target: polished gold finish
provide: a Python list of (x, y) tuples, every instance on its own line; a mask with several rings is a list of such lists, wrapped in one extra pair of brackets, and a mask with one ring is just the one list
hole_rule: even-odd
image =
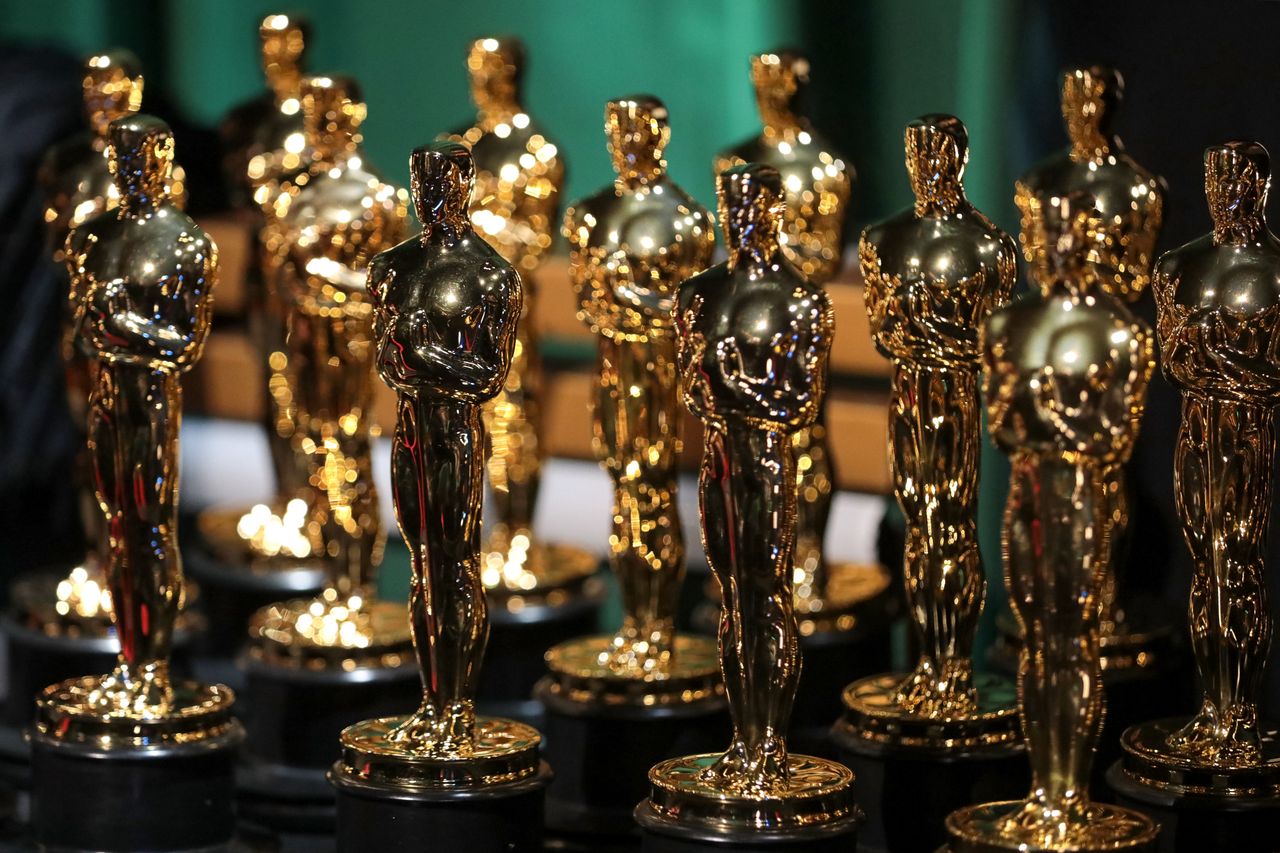
[[(441, 142), (415, 149), (410, 160), (413, 200), (423, 233), (377, 255), (369, 269), (368, 286), (375, 316), (374, 349), (379, 375), (398, 395), (398, 416), (392, 452), (392, 487), (397, 519), (411, 556), (410, 621), (423, 687), (423, 703), (415, 714), (390, 722), (365, 722), (343, 734), (346, 773), (366, 771), (358, 757), (373, 750), (411, 785), (448, 785), (454, 773), (466, 775), (458, 784), (483, 785), (514, 781), (537, 772), (537, 732), (509, 721), (477, 721), (474, 699), (488, 633), (488, 614), (481, 574), (480, 544), (484, 435), (481, 407), (500, 392), (510, 366), (522, 304), (521, 276), (472, 229), (467, 212), (476, 179), (471, 151), (459, 143)], [(493, 753), (521, 757), (500, 780), (482, 767)], [(524, 743), (511, 752), (511, 738)]]
[[(111, 174), (107, 156), (110, 124), (116, 119), (136, 114), (142, 102), (143, 80), (139, 62), (131, 52), (117, 49), (87, 58), (82, 83), (88, 130), (53, 147), (46, 155), (37, 176), (45, 197), (44, 218), (54, 261), (65, 264), (65, 240), (72, 229), (118, 205), (120, 196)], [(65, 580), (76, 585), (79, 572), (105, 589), (105, 569), (102, 562), (107, 549), (106, 532), (94, 492), (92, 464), (87, 452), (79, 455), (75, 468), (76, 484), (79, 491), (80, 516), (86, 539), (84, 555)], [(70, 326), (65, 324), (63, 348), (68, 405), (74, 423), (82, 433), (87, 429), (88, 400), (95, 383), (95, 361), (76, 339)], [(186, 202), (185, 174), (175, 163), (167, 186), (172, 202), (181, 210)]]
[(607, 661), (601, 661), (600, 648), (607, 646), (611, 638), (603, 636), (584, 637), (560, 644), (547, 651), (545, 658), (551, 677), (546, 684), (549, 695), (563, 698), (578, 705), (655, 707), (722, 702), (724, 692), (716, 647), (698, 636), (676, 636), (671, 662), (661, 671), (651, 671), (639, 678), (619, 678)]
[(809, 62), (805, 57), (789, 51), (775, 51), (751, 57), (751, 78), (763, 127), (761, 134), (716, 155), (714, 165), (716, 173), (744, 163), (762, 163), (778, 170), (782, 178), (785, 199), (784, 224), (779, 237), (785, 256), (811, 281), (824, 284), (841, 271), (844, 246), (843, 230), (855, 177), (854, 167), (834, 151), (798, 108), (809, 81)]
[(928, 115), (909, 123), (905, 133), (906, 165), (915, 198), (915, 205), (864, 231), (859, 248), (869, 318), (876, 345), (893, 363), (889, 447), (897, 499), (906, 518), (905, 576), (907, 601), (922, 652), (913, 672), (890, 689), (890, 681), (876, 676), (846, 690), (849, 730), (875, 740), (883, 735), (879, 719), (893, 714), (902, 720), (905, 742), (919, 740), (922, 719), (941, 747), (953, 742), (1014, 743), (1018, 740), (1013, 694), (992, 677), (984, 680), (1003, 705), (979, 694), (973, 670), (973, 645), (985, 595), (985, 582), (976, 533), (980, 423), (978, 385), (980, 366), (979, 329), (991, 312), (1008, 302), (1016, 278), (1017, 252), (1014, 242), (967, 201), (962, 181), (968, 157), (967, 130), (952, 116)]
[(671, 668), (675, 649), (674, 621), (684, 569), (684, 547), (676, 504), (677, 460), (680, 444), (672, 303), (678, 283), (708, 266), (715, 245), (711, 215), (667, 177), (664, 152), (670, 136), (667, 109), (656, 97), (644, 95), (610, 101), (605, 110), (605, 130), (617, 177), (613, 184), (569, 208), (562, 228), (570, 246), (570, 276), (580, 305), (578, 315), (598, 337), (596, 394), (594, 402), (594, 448), (616, 488), (609, 558), (621, 590), (624, 622), (612, 640), (598, 651), (600, 662), (620, 678), (641, 680)]
[[(268, 284), (284, 297), (290, 314), (286, 378), (297, 408), (293, 451), (307, 458), (308, 513), (304, 525), (310, 549), (329, 569), (328, 589), (316, 599), (258, 614), (251, 640), (258, 647), (290, 641), (324, 648), (330, 636), (341, 649), (350, 647), (343, 637), (363, 637), (376, 626), (380, 632), (367, 643), (389, 659), (409, 652), (404, 624), (367, 611), (376, 610), (376, 569), (380, 562), (385, 535), (379, 522), (370, 456), (374, 356), (372, 304), (365, 288), (366, 269), (373, 256), (403, 238), (407, 230), (407, 194), (386, 182), (368, 165), (360, 145), (360, 126), (367, 111), (353, 80), (313, 76), (302, 83), (302, 108), (308, 145), (315, 157), (307, 182), (288, 185), (268, 211), (263, 244), (269, 253)], [(263, 648), (258, 651), (266, 658), (290, 658), (310, 652)], [(317, 618), (323, 623), (350, 621), (352, 626), (314, 632), (307, 626)]]
[(487, 469), (495, 519), (484, 548), (482, 579), (494, 605), (514, 610), (580, 595), (583, 582), (598, 569), (598, 557), (580, 549), (541, 542), (532, 529), (542, 467), (541, 430), (543, 379), (532, 315), (535, 296), (533, 275), (551, 247), (565, 174), (564, 155), (522, 105), (525, 48), (518, 39), (485, 37), (471, 43), (467, 57), (472, 99), (477, 109), (475, 124), (448, 137), (469, 147), (475, 162), (477, 187), (470, 204), (471, 225), (523, 276), (524, 306), (510, 371), (498, 396), (483, 407), (488, 440)]
[[(1165, 188), (1163, 180), (1141, 167), (1126, 153), (1113, 128), (1124, 90), (1123, 77), (1112, 68), (1095, 66), (1071, 68), (1062, 75), (1061, 105), (1071, 146), (1037, 165), (1015, 184), (1015, 201), (1022, 214), (1021, 244), (1034, 276), (1049, 276), (1055, 263), (1047, 256), (1056, 249), (1039, 241), (1035, 235), (1043, 232), (1043, 208), (1055, 198), (1074, 192), (1086, 193), (1103, 218), (1103, 228), (1117, 255), (1116, 262), (1096, 272), (1099, 286), (1118, 299), (1135, 303), (1149, 284), (1155, 248), (1163, 222)], [(1121, 594), (1117, 576), (1119, 568), (1111, 560), (1102, 595), (1103, 617), (1100, 627), (1104, 670), (1138, 669), (1160, 662), (1160, 649), (1170, 641), (1160, 625)], [(1112, 482), (1106, 493), (1114, 500), (1112, 544), (1115, 548), (1128, 523), (1129, 514), (1125, 467), (1118, 467), (1109, 473)]]
[(745, 790), (724, 787), (714, 776), (714, 769), (722, 757), (713, 753), (665, 760), (649, 771), (651, 797), (639, 807), (644, 816), (689, 827), (698, 826), (711, 830), (751, 830), (755, 832), (783, 831), (854, 823), (860, 819), (860, 813), (850, 797), (854, 774), (841, 764), (810, 756), (796, 755), (789, 758), (786, 786)]
[[(144, 80), (137, 57), (129, 51), (118, 49), (88, 57), (85, 63), (82, 85), (89, 130), (59, 144), (49, 151), (41, 165), (40, 180), (46, 199), (44, 216), (56, 262), (66, 262), (63, 252), (67, 236), (71, 230), (119, 204), (120, 195), (110, 173), (107, 155), (110, 124), (117, 119), (136, 114), (141, 106)], [(181, 210), (186, 204), (185, 172), (175, 162), (165, 185), (172, 203)], [(84, 408), (81, 399), (76, 408)], [(87, 400), (88, 387), (83, 392)]]
[(1264, 214), (1270, 179), (1269, 155), (1259, 143), (1231, 142), (1205, 151), (1205, 188), (1214, 231), (1159, 258), (1152, 281), (1158, 309), (1158, 328), (1166, 376), (1183, 392), (1182, 421), (1175, 453), (1175, 493), (1185, 539), (1194, 559), (1189, 616), (1192, 647), (1204, 692), (1201, 709), (1188, 723), (1157, 738), (1162, 723), (1145, 724), (1124, 734), (1125, 768), (1130, 776), (1155, 787), (1184, 792), (1202, 787), (1227, 796), (1273, 796), (1280, 791), (1280, 744), (1275, 732), (1260, 728), (1258, 708), (1274, 622), (1266, 601), (1265, 558), (1276, 444), (1275, 410), (1280, 401), (1280, 362), (1275, 341), (1280, 340), (1280, 241), (1269, 231)]
[(153, 748), (178, 744), (196, 745), (217, 740), (238, 739), (243, 736), (241, 725), (232, 714), (235, 697), (230, 689), (221, 685), (205, 685), (190, 681), (171, 684), (164, 710), (156, 707), (146, 711), (115, 706), (103, 696), (114, 688), (108, 677), (88, 676), (48, 686), (36, 698), (36, 732), (43, 738), (63, 743), (91, 746), (99, 750), (129, 750), (141, 753)]
[[(835, 153), (798, 108), (810, 75), (808, 59), (791, 51), (775, 51), (751, 57), (751, 78), (763, 127), (761, 134), (715, 156), (715, 173), (743, 163), (761, 163), (777, 169), (782, 177), (785, 201), (784, 221), (780, 239), (786, 257), (811, 281), (824, 284), (840, 272), (844, 251), (844, 226), (855, 177), (853, 165)], [(807, 632), (850, 629), (856, 620), (851, 611), (865, 599), (839, 600), (831, 595), (832, 587), (847, 587), (844, 583), (832, 583), (831, 574), (858, 575), (863, 583), (889, 578), (879, 567), (827, 566), (823, 546), (830, 511), (833, 475), (825, 425), (822, 417), (812, 426), (795, 432), (792, 440), (796, 463), (798, 496), (795, 559), (797, 615)]]
[(1051, 248), (1049, 273), (1040, 278), (1041, 290), (993, 313), (982, 335), (989, 428), (997, 444), (1011, 456), (1012, 472), (1003, 530), (1006, 581), (1010, 602), (1026, 637), (1019, 666), (1020, 711), (1032, 772), (1031, 794), (1025, 801), (968, 807), (952, 814), (946, 822), (956, 850), (1100, 851), (1150, 849), (1157, 826), (1139, 813), (1091, 802), (1086, 787), (1104, 712), (1099, 651), (1100, 595), (1108, 563), (1112, 530), (1107, 471), (1128, 459), (1144, 408), (1147, 384), (1156, 364), (1151, 330), (1097, 284), (1098, 276), (1119, 258), (1087, 193), (1062, 196), (1044, 208), (1036, 240)]
[(153, 116), (133, 115), (115, 120), (109, 127), (107, 155), (119, 199), (119, 206), (77, 226), (68, 237), (65, 250), (71, 281), (72, 334), (97, 362), (87, 427), (98, 501), (110, 536), (106, 577), (120, 654), (112, 673), (51, 686), (40, 696), (38, 728), (47, 736), (66, 740), (88, 725), (103, 746), (129, 745), (154, 723), (164, 732), (179, 719), (199, 718), (187, 737), (212, 736), (226, 714), (206, 713), (211, 704), (228, 709), (233, 697), (225, 688), (170, 683), (169, 656), (184, 585), (177, 535), (178, 441), (182, 409), (181, 377), (200, 357), (209, 329), (218, 253), (211, 239), (173, 203), (166, 189), (170, 184), (175, 143), (167, 126)]
[(272, 257), (280, 248), (271, 244), (273, 233), (264, 230), (264, 214), (272, 213), (281, 195), (306, 182), (316, 153), (308, 146), (302, 107), (303, 66), (308, 27), (304, 20), (281, 14), (266, 15), (259, 26), (261, 62), (268, 91), (231, 111), (220, 128), (224, 149), (224, 168), (237, 207), (246, 209), (259, 231), (255, 265), (248, 289), (247, 312), (250, 330), (263, 361), (267, 378), (264, 427), (276, 482), (276, 497), (261, 505), (212, 508), (200, 514), (198, 524), (202, 539), (224, 563), (257, 571), (288, 570), (311, 558), (315, 537), (308, 534), (307, 524), (312, 514), (313, 492), (308, 487), (308, 454), (300, 452), (294, 437), (298, 433), (296, 393), (290, 383), (286, 339), (288, 316), (286, 294), (281, 293), (270, 273)]
[(1037, 278), (1051, 276), (1054, 262), (1049, 256), (1054, 247), (1042, 244), (1036, 235), (1044, 233), (1045, 208), (1054, 198), (1076, 192), (1086, 193), (1101, 216), (1107, 239), (1116, 242), (1117, 261), (1105, 270), (1096, 270), (1100, 285), (1114, 297), (1131, 303), (1141, 297), (1150, 280), (1155, 245), (1162, 227), (1165, 190), (1163, 180), (1143, 168), (1126, 153), (1114, 130), (1115, 117), (1123, 97), (1123, 77), (1112, 68), (1096, 66), (1071, 68), (1062, 75), (1061, 104), (1070, 143), (1069, 148), (1040, 163), (1015, 183), (1015, 201), (1022, 214), (1021, 237), (1024, 254)]
[(723, 605), (719, 629), (720, 661), (733, 724), (732, 742), (724, 755), (681, 759), (656, 766), (650, 773), (652, 792), (647, 807), (658, 818), (685, 824), (707, 822), (754, 826), (766, 804), (782, 826), (838, 821), (852, 814), (852, 773), (826, 760), (787, 754), (786, 735), (801, 667), (792, 586), (796, 499), (791, 434), (814, 423), (823, 401), (835, 317), (827, 294), (784, 259), (779, 239), (784, 202), (781, 175), (772, 167), (753, 164), (729, 169), (718, 178), (719, 208), (730, 259), (680, 284), (675, 312), (677, 351), (684, 402), (706, 427), (700, 493), (703, 538), (709, 563), (721, 586)]

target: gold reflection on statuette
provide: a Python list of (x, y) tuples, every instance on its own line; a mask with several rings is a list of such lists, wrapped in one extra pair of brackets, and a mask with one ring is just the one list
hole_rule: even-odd
[(1154, 769), (1142, 781), (1162, 788), (1171, 774), (1196, 773), (1219, 794), (1273, 796), (1280, 787), (1280, 748), (1275, 731), (1260, 725), (1259, 708), (1274, 622), (1266, 598), (1265, 560), (1276, 444), (1275, 410), (1280, 401), (1280, 302), (1276, 283), (1280, 278), (1280, 242), (1269, 230), (1264, 214), (1270, 181), (1269, 153), (1257, 142), (1230, 142), (1205, 152), (1205, 188), (1213, 232), (1161, 257), (1152, 277), (1165, 375), (1182, 391), (1182, 419), (1174, 456), (1175, 498), (1194, 568), (1188, 614), (1192, 648), (1204, 694), (1199, 712), (1186, 724), (1169, 732), (1163, 721), (1132, 728), (1123, 736), (1127, 770)]
[(369, 165), (359, 143), (366, 108), (354, 80), (314, 76), (303, 81), (300, 90), (307, 145), (314, 157), (307, 180), (286, 182), (267, 212), (264, 233), (267, 283), (284, 300), (288, 313), (287, 351), (282, 365), (295, 413), (290, 452), (305, 461), (302, 507), (287, 502), (281, 511), (252, 511), (237, 524), (242, 535), (261, 536), (264, 546), (309, 553), (326, 566), (328, 590), (314, 601), (279, 604), (273, 620), (293, 623), (259, 639), (288, 638), (303, 645), (323, 641), (331, 632), (306, 627), (350, 622), (353, 627), (335, 626), (336, 637), (359, 636), (370, 626), (384, 625), (384, 636), (371, 642), (391, 648), (405, 646), (404, 629), (360, 613), (376, 606), (374, 594), (385, 534), (379, 521), (370, 457), (374, 362), (372, 308), (365, 287), (367, 265), (375, 254), (403, 239), (407, 230), (407, 193), (385, 182)]
[(893, 700), (902, 713), (936, 719), (977, 717), (980, 713), (971, 655), (985, 596), (985, 582), (976, 532), (980, 430), (978, 383), (980, 369), (979, 328), (992, 311), (1008, 302), (1017, 274), (1017, 245), (966, 200), (962, 180), (969, 153), (965, 126), (953, 116), (929, 115), (909, 123), (905, 133), (906, 165), (915, 199), (914, 206), (864, 231), (859, 248), (868, 315), (877, 348), (893, 362), (889, 447), (896, 496), (906, 518), (906, 596), (921, 651), (913, 673), (898, 686)]
[(1112, 528), (1106, 471), (1128, 458), (1144, 407), (1147, 384), (1155, 366), (1153, 337), (1149, 328), (1097, 285), (1098, 276), (1117, 261), (1117, 253), (1087, 192), (1060, 197), (1042, 209), (1037, 240), (1053, 247), (1048, 273), (1039, 278), (1041, 290), (993, 313), (983, 332), (984, 377), (989, 428), (997, 444), (1011, 456), (1012, 471), (1003, 529), (1006, 587), (1025, 638), (1019, 668), (1020, 711), (1032, 774), (1031, 794), (1025, 801), (971, 806), (953, 813), (946, 822), (956, 851), (999, 850), (1089, 851), (1147, 849), (1158, 831), (1153, 821), (1136, 812), (1090, 801), (1087, 785), (1104, 711), (1099, 650), (1100, 594), (1109, 559)]
[[(106, 152), (120, 205), (76, 227), (66, 239), (66, 258), (71, 280), (72, 334), (97, 363), (86, 428), (98, 503), (109, 533), (105, 584), (121, 649), (116, 668), (75, 698), (80, 711), (105, 718), (161, 719), (176, 710), (169, 675), (169, 657), (184, 584), (177, 540), (178, 437), (182, 410), (181, 376), (199, 359), (208, 333), (218, 250), (204, 232), (176, 206), (169, 193), (174, 151), (173, 138), (166, 124), (148, 115), (127, 115), (109, 125)], [(78, 594), (90, 592), (87, 575)]]
[(711, 216), (667, 176), (664, 152), (670, 136), (666, 106), (650, 95), (611, 100), (605, 110), (605, 130), (617, 177), (612, 185), (570, 207), (562, 228), (570, 247), (570, 277), (579, 302), (578, 316), (597, 336), (597, 367), (594, 406), (594, 450), (615, 485), (609, 559), (621, 590), (624, 622), (610, 644), (599, 652), (599, 662), (621, 678), (642, 678), (672, 668), (675, 617), (684, 569), (684, 547), (676, 504), (677, 459), (680, 448), (678, 398), (672, 306), (677, 284), (708, 266), (715, 245)]

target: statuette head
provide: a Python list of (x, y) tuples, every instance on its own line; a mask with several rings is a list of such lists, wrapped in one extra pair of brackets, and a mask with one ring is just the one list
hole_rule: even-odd
[(85, 107), (91, 128), (98, 137), (105, 137), (112, 122), (122, 117), (137, 113), (140, 108), (143, 90), (143, 77), (139, 60), (134, 54), (126, 50), (118, 49), (89, 57), (85, 63), (82, 82)]
[(605, 107), (605, 131), (615, 170), (624, 185), (648, 184), (666, 172), (666, 162), (663, 155), (670, 138), (667, 109), (661, 101), (652, 95), (638, 95), (612, 100)]
[(460, 143), (443, 141), (428, 144), (415, 149), (410, 156), (411, 193), (416, 213), (424, 229), (424, 234), (436, 225), (446, 223), (456, 226), (466, 221), (468, 206), (475, 185), (475, 166), (470, 150)]
[(917, 214), (939, 210), (950, 211), (963, 197), (963, 175), (968, 159), (968, 135), (964, 124), (954, 116), (937, 114), (923, 116), (907, 124), (904, 137), (906, 167), (916, 202)]

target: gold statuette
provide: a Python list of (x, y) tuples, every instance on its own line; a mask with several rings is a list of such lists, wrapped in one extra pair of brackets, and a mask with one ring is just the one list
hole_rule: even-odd
[(204, 741), (239, 731), (230, 714), (234, 697), (227, 687), (169, 680), (169, 657), (184, 584), (177, 534), (178, 443), (182, 408), (181, 376), (199, 359), (209, 330), (212, 292), (216, 279), (217, 250), (210, 238), (176, 206), (169, 194), (174, 146), (168, 126), (154, 117), (131, 114), (110, 124), (107, 151), (119, 206), (76, 226), (64, 248), (70, 273), (73, 334), (97, 363), (88, 416), (88, 439), (98, 502), (109, 533), (106, 578), (120, 651), (117, 667), (106, 676), (89, 676), (49, 686), (38, 698), (37, 729), (42, 738), (71, 742), (93, 742), (106, 749), (140, 747), (158, 743)]
[(912, 122), (905, 131), (906, 165), (915, 198), (914, 206), (864, 231), (859, 249), (870, 322), (877, 348), (893, 361), (889, 448), (896, 494), (906, 519), (906, 599), (922, 652), (911, 675), (879, 675), (853, 683), (845, 690), (843, 732), (868, 741), (930, 747), (976, 747), (1018, 742), (1013, 685), (994, 675), (975, 675), (971, 653), (985, 596), (985, 581), (976, 534), (980, 422), (978, 384), (980, 368), (979, 329), (991, 312), (1008, 302), (1016, 277), (1016, 244), (967, 201), (961, 181), (968, 156), (967, 131), (953, 116), (929, 115)]
[[(841, 270), (844, 247), (843, 231), (855, 174), (852, 165), (831, 150), (831, 146), (811, 126), (798, 107), (808, 83), (809, 65), (807, 58), (788, 51), (776, 51), (751, 57), (751, 77), (763, 126), (761, 134), (717, 155), (714, 165), (717, 174), (733, 166), (751, 162), (773, 166), (782, 176), (786, 207), (780, 240), (786, 257), (811, 281), (824, 284)], [(827, 563), (823, 547), (833, 492), (834, 473), (822, 414), (812, 426), (796, 431), (792, 439), (796, 462), (798, 499), (795, 556), (796, 609), (802, 634), (854, 628), (857, 606), (885, 591), (890, 577), (880, 566)]]
[(617, 176), (615, 183), (569, 208), (563, 229), (570, 246), (570, 276), (580, 305), (578, 315), (598, 337), (597, 381), (594, 405), (594, 450), (616, 487), (609, 559), (621, 590), (625, 622), (613, 638), (587, 637), (556, 646), (546, 655), (552, 671), (552, 692), (569, 692), (573, 682), (609, 701), (685, 701), (719, 690), (713, 643), (705, 638), (676, 635), (674, 623), (684, 568), (684, 548), (676, 503), (677, 457), (680, 446), (674, 328), (671, 313), (676, 285), (709, 265), (715, 240), (710, 214), (668, 178), (663, 154), (670, 135), (665, 105), (650, 95), (613, 100), (606, 106), (605, 129)]
[[(86, 117), (90, 129), (53, 147), (43, 160), (38, 178), (45, 196), (44, 216), (52, 255), (57, 263), (66, 264), (65, 246), (69, 231), (119, 204), (120, 196), (112, 177), (107, 156), (110, 125), (115, 119), (135, 115), (141, 106), (143, 78), (137, 57), (125, 50), (113, 50), (87, 58), (82, 81)], [(94, 587), (105, 590), (106, 582), (102, 558), (107, 548), (106, 533), (94, 493), (92, 462), (85, 453), (76, 462), (76, 478), (80, 493), (81, 519), (86, 537), (84, 558), (62, 582), (72, 585), (78, 600), (82, 591), (91, 600)], [(86, 429), (89, 397), (96, 380), (96, 361), (68, 324), (64, 329), (63, 351), (68, 403), (73, 422), (82, 433)], [(186, 205), (185, 180), (180, 166), (174, 166), (167, 187), (171, 202), (180, 209)], [(41, 606), (56, 606), (55, 600), (42, 595)], [(109, 608), (109, 595), (102, 614), (105, 619)], [(54, 629), (53, 621), (44, 627)]]
[(303, 82), (302, 103), (308, 144), (317, 157), (309, 181), (281, 195), (268, 218), (266, 244), (272, 251), (269, 282), (287, 301), (289, 313), (288, 381), (298, 405), (294, 452), (307, 456), (310, 505), (299, 535), (308, 537), (310, 552), (320, 555), (329, 572), (327, 587), (317, 599), (291, 601), (263, 608), (250, 620), (251, 654), (262, 659), (309, 666), (397, 666), (409, 650), (408, 626), (400, 606), (376, 600), (376, 576), (385, 537), (379, 519), (370, 458), (370, 413), (373, 397), (373, 310), (365, 286), (366, 268), (375, 254), (404, 237), (407, 227), (407, 194), (384, 181), (368, 164), (358, 143), (366, 109), (353, 80), (319, 77)]
[(1096, 284), (1119, 260), (1088, 194), (1074, 194), (1044, 205), (1036, 238), (1054, 249), (1047, 273), (1038, 274), (1041, 290), (995, 312), (985, 325), (983, 341), (984, 376), (990, 434), (1011, 457), (1012, 472), (1002, 531), (1008, 597), (1025, 636), (1019, 667), (1019, 706), (1032, 772), (1031, 794), (1026, 800), (978, 805), (958, 810), (946, 819), (953, 853), (988, 853), (992, 851), (1100, 851), (1154, 849), (1157, 825), (1139, 813), (1089, 800), (1090, 768), (1103, 717), (1099, 632), (1101, 592), (1114, 528), (1107, 491), (1108, 469), (1128, 459), (1143, 411), (1147, 385), (1155, 364), (1151, 330)]
[(268, 241), (280, 232), (263, 231), (264, 216), (273, 213), (282, 194), (306, 182), (314, 154), (308, 147), (302, 107), (303, 62), (308, 28), (303, 20), (281, 14), (266, 15), (259, 27), (262, 66), (269, 92), (234, 110), (223, 122), (224, 167), (240, 207), (247, 209), (259, 230), (255, 275), (248, 288), (249, 325), (266, 371), (264, 422), (277, 494), (268, 504), (213, 508), (200, 514), (198, 524), (203, 539), (217, 556), (230, 565), (262, 570), (286, 570), (317, 558), (305, 527), (310, 517), (313, 492), (308, 486), (307, 454), (300, 453), (294, 438), (298, 430), (295, 394), (288, 369), (286, 298), (270, 282), (271, 257), (281, 249)]
[(751, 164), (728, 169), (718, 180), (719, 206), (730, 259), (681, 284), (675, 314), (681, 386), (685, 403), (704, 422), (706, 433), (700, 481), (701, 520), (708, 561), (721, 586), (723, 606), (719, 630), (720, 659), (733, 725), (733, 739), (726, 753), (664, 760), (650, 771), (651, 796), (636, 809), (641, 824), (658, 832), (702, 829), (713, 833), (744, 829), (768, 832), (822, 826), (827, 832), (856, 825), (859, 813), (852, 800), (852, 773), (841, 765), (818, 758), (787, 754), (786, 734), (801, 667), (791, 584), (796, 511), (791, 433), (812, 424), (822, 406), (834, 319), (829, 297), (784, 258), (779, 240), (783, 209), (782, 178), (773, 167)]
[(520, 102), (525, 52), (521, 42), (512, 38), (482, 38), (472, 42), (467, 58), (472, 97), (477, 109), (476, 124), (449, 137), (470, 147), (475, 162), (477, 188), (471, 200), (470, 215), (474, 229), (521, 273), (524, 286), (524, 314), (517, 328), (517, 340), (510, 371), (500, 393), (485, 405), (484, 414), (489, 445), (487, 467), (496, 517), (484, 549), (483, 581), (495, 605), (521, 609), (533, 603), (557, 604), (578, 592), (598, 566), (598, 557), (580, 549), (541, 542), (533, 533), (534, 512), (541, 479), (542, 455), (540, 431), (543, 381), (533, 320), (534, 274), (551, 246), (565, 174), (564, 156)]
[(474, 699), (488, 632), (488, 614), (482, 581), (480, 540), (484, 441), (482, 406), (500, 392), (512, 359), (522, 298), (519, 273), (472, 229), (467, 215), (475, 174), (471, 154), (463, 144), (440, 142), (414, 150), (410, 163), (414, 204), (423, 233), (379, 255), (370, 267), (368, 290), (375, 314), (374, 355), (380, 375), (398, 394), (398, 413), (392, 453), (392, 483), (396, 515), (413, 563), (408, 612), (423, 685), (423, 705), (409, 717), (369, 720), (350, 727), (342, 733), (343, 757), (333, 770), (337, 784), (387, 783), (413, 790), (487, 786), (524, 780), (538, 773), (540, 735), (529, 726), (509, 720), (476, 716)]
[(1270, 179), (1269, 154), (1259, 143), (1231, 142), (1205, 151), (1205, 185), (1213, 232), (1159, 258), (1152, 280), (1158, 309), (1158, 330), (1166, 375), (1183, 393), (1182, 420), (1174, 457), (1175, 493), (1185, 539), (1194, 559), (1189, 614), (1192, 648), (1204, 693), (1201, 709), (1191, 720), (1162, 720), (1130, 728), (1122, 737), (1124, 773), (1132, 780), (1165, 792), (1242, 799), (1274, 798), (1280, 790), (1280, 746), (1275, 728), (1260, 724), (1258, 708), (1274, 622), (1267, 603), (1264, 559), (1276, 445), (1275, 410), (1280, 401), (1280, 288), (1280, 244), (1263, 219)]
[[(1102, 227), (1117, 254), (1117, 261), (1099, 275), (1098, 284), (1111, 296), (1132, 303), (1141, 298), (1149, 283), (1156, 242), (1162, 226), (1165, 189), (1163, 181), (1138, 165), (1126, 152), (1112, 128), (1123, 96), (1123, 79), (1116, 70), (1097, 66), (1069, 69), (1062, 77), (1061, 106), (1071, 146), (1034, 167), (1016, 183), (1015, 201), (1022, 214), (1021, 244), (1035, 276), (1044, 277), (1059, 261), (1049, 257), (1057, 249), (1036, 237), (1043, 232), (1044, 206), (1056, 198), (1072, 192), (1086, 193), (1102, 218)], [(1102, 595), (1103, 617), (1101, 625), (1103, 668), (1108, 671), (1156, 666), (1168, 659), (1168, 646), (1173, 640), (1172, 623), (1164, 624), (1160, 613), (1147, 602), (1141, 604), (1122, 586), (1113, 554)], [(1111, 545), (1116, 548), (1127, 524), (1129, 498), (1124, 467), (1111, 471), (1112, 483), (1107, 492), (1115, 500), (1112, 512), (1117, 521)]]

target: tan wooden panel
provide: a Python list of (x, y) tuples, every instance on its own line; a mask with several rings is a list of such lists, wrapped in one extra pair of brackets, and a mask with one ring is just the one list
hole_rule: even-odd
[[(246, 333), (232, 328), (211, 337), (204, 356), (186, 381), (186, 407), (189, 412), (240, 420), (262, 420), (264, 411), (263, 368)], [(887, 493), (890, 488), (886, 451), (887, 398), (880, 394), (839, 390), (829, 396), (827, 419), (839, 488), (865, 492)], [(548, 373), (543, 439), (548, 455), (571, 458), (594, 459), (592, 422), (590, 413), (593, 378), (589, 370), (577, 369)], [(695, 471), (701, 455), (701, 424), (686, 411), (684, 415), (684, 448), (681, 461), (686, 469)], [(385, 435), (394, 428), (395, 398), (389, 388), (378, 382), (373, 413), (374, 423)]]
[(201, 218), (199, 223), (212, 238), (218, 248), (219, 262), (218, 282), (214, 289), (214, 312), (218, 317), (238, 317), (245, 311), (246, 291), (245, 282), (254, 249), (252, 226), (252, 217), (247, 212), (228, 212)]

